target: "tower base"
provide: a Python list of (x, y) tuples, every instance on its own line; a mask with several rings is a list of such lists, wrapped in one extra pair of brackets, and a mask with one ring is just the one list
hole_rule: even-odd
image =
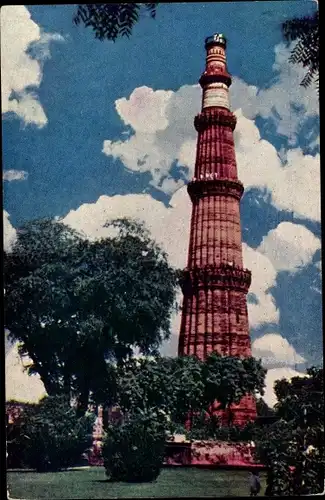
[(248, 469), (254, 468), (263, 469), (263, 465), (255, 462), (252, 450), (252, 445), (249, 443), (238, 443), (208, 440), (204, 441), (195, 440), (195, 441), (179, 443), (180, 442), (168, 442), (166, 446), (166, 457), (164, 463), (165, 466), (185, 466), (208, 467), (220, 467)]

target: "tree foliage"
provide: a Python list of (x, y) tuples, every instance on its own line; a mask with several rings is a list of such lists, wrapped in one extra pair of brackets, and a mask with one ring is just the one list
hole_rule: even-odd
[(212, 353), (204, 362), (193, 356), (173, 358), (158, 357), (154, 359), (145, 358), (128, 360), (116, 368), (116, 404), (125, 412), (138, 408), (144, 411), (150, 408), (158, 408), (166, 413), (171, 421), (176, 424), (184, 425), (190, 415), (198, 414), (205, 412), (211, 416), (211, 407), (214, 402), (218, 400), (220, 409), (225, 409), (234, 403), (238, 403), (245, 394), (263, 393), (265, 372), (260, 362), (252, 358), (244, 359), (225, 357)]
[(256, 402), (256, 406), (257, 414), (258, 417), (272, 417), (275, 415), (275, 411), (267, 405), (263, 399), (262, 398), (258, 398)]
[(139, 21), (140, 17), (143, 12), (148, 12), (151, 18), (155, 18), (157, 3), (111, 3), (109, 4), (82, 4), (78, 6), (77, 12), (74, 17), (74, 21), (78, 26), (81, 22), (87, 27), (91, 27), (95, 33), (95, 37), (101, 40), (105, 39), (115, 41), (117, 38), (125, 36), (129, 38), (131, 36), (134, 25)]
[(296, 18), (285, 22), (282, 27), (284, 36), (287, 41), (297, 41), (291, 53), (290, 62), (295, 63), (302, 64), (304, 68), (307, 68), (307, 72), (301, 83), (302, 87), (309, 87), (314, 81), (319, 89), (319, 14), (317, 10), (312, 16), (308, 16), (301, 18)]
[(28, 372), (38, 372), (49, 395), (64, 393), (77, 396), (81, 407), (86, 410), (91, 391), (99, 398), (102, 390), (112, 384), (111, 360), (118, 362), (131, 356), (135, 346), (144, 354), (156, 354), (161, 341), (169, 336), (171, 316), (174, 310), (177, 273), (169, 266), (166, 255), (152, 239), (142, 224), (124, 219), (107, 224), (115, 235), (96, 241), (89, 241), (59, 221), (45, 220), (30, 222), (19, 230), (17, 241), (12, 252), (4, 255), (5, 307), (5, 326), (9, 329), (11, 338), (20, 341), (20, 351), (33, 359)]
[(272, 495), (297, 495), (323, 492), (324, 484), (324, 425), (323, 418), (324, 414), (323, 369), (312, 368), (307, 371), (307, 377), (293, 377), (291, 381), (281, 380), (276, 382), (275, 389), (278, 401), (275, 407), (275, 412), (279, 420), (265, 429), (257, 430), (256, 445), (256, 452), (259, 460), (268, 467), (268, 485), (267, 494)]
[(124, 415), (122, 422), (109, 423), (104, 436), (102, 451), (106, 473), (110, 480), (115, 481), (151, 481), (157, 478), (159, 474), (163, 463), (166, 438), (166, 431), (168, 424), (166, 417), (163, 411), (156, 409), (150, 409), (143, 410), (139, 408), (135, 408)]
[(39, 471), (55, 471), (75, 465), (80, 461), (81, 455), (92, 445), (92, 429), (94, 422), (94, 415), (90, 414), (80, 417), (77, 416), (76, 409), (71, 407), (68, 399), (64, 396), (46, 397), (37, 405), (34, 405), (24, 410), (20, 425), (19, 442), (19, 446), (22, 451), (24, 465), (28, 467), (35, 468)]
[(104, 446), (102, 451), (107, 471), (113, 480), (151, 480), (157, 476), (162, 465), (166, 435), (174, 433), (176, 428), (184, 430), (187, 422), (191, 418), (191, 430), (184, 433), (191, 439), (204, 438), (209, 439), (214, 438), (226, 440), (248, 440), (251, 436), (251, 428), (240, 429), (235, 427), (229, 428), (226, 432), (221, 429), (218, 419), (211, 411), (212, 404), (218, 399), (221, 408), (226, 408), (233, 403), (238, 402), (246, 394), (263, 393), (265, 371), (259, 361), (252, 358), (244, 359), (225, 357), (212, 353), (204, 362), (193, 356), (173, 358), (157, 357), (153, 359), (144, 358), (127, 360), (115, 367), (116, 392), (115, 404), (120, 408), (120, 417), (117, 422), (108, 422)]

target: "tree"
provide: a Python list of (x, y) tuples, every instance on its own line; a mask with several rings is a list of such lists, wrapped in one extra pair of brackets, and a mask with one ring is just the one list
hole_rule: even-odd
[(142, 224), (124, 219), (110, 223), (107, 227), (116, 232), (114, 236), (95, 241), (89, 241), (60, 222), (47, 219), (28, 223), (18, 231), (17, 241), (11, 253), (4, 256), (5, 299), (5, 326), (9, 329), (11, 338), (20, 341), (20, 352), (28, 354), (32, 361), (28, 372), (38, 372), (49, 395), (65, 393), (78, 398), (80, 412), (85, 412), (91, 391), (99, 398), (102, 390), (113, 385), (111, 365), (132, 356), (134, 346), (145, 354), (156, 354), (162, 340), (169, 337), (171, 316), (174, 310), (177, 272), (169, 266), (166, 255), (152, 239)]
[(304, 68), (309, 68), (301, 83), (302, 87), (309, 87), (314, 81), (319, 91), (319, 12), (317, 11), (312, 16), (308, 16), (301, 18), (295, 18), (285, 22), (282, 26), (284, 36), (287, 41), (297, 41), (297, 43), (292, 50), (289, 62), (296, 63), (302, 64)]
[(81, 21), (86, 27), (90, 26), (93, 30), (97, 39), (102, 40), (106, 39), (114, 41), (119, 37), (130, 37), (134, 26), (139, 20), (142, 13), (146, 11), (150, 14), (151, 18), (155, 18), (156, 12), (156, 7), (159, 3), (113, 3), (111, 4), (83, 4), (78, 6), (77, 12), (74, 18), (74, 22), (78, 25)]
[(262, 398), (258, 398), (260, 399), (257, 399), (256, 404), (257, 413), (258, 417), (273, 417), (275, 413), (275, 411), (271, 408), (265, 402)]
[(163, 410), (174, 424), (185, 425), (189, 415), (200, 414), (204, 412), (211, 417), (212, 413), (211, 408), (213, 403), (218, 400), (220, 409), (224, 409), (234, 403), (238, 403), (245, 394), (263, 393), (265, 371), (262, 367), (260, 362), (252, 358), (244, 359), (225, 357), (212, 353), (204, 362), (193, 356), (185, 356), (176, 358), (136, 359), (127, 360), (116, 368), (116, 403), (124, 413), (136, 408), (145, 411), (149, 408)]
[[(212, 353), (207, 359), (204, 367), (206, 384), (205, 391), (205, 400), (212, 402), (217, 400), (219, 404), (215, 410), (223, 410), (230, 409), (232, 404), (238, 404), (245, 394), (250, 394), (255, 395), (257, 392), (264, 396), (265, 378), (266, 370), (262, 367), (261, 362), (252, 357), (242, 359), (230, 356), (221, 356), (216, 353)], [(232, 414), (230, 410), (229, 415), (229, 426), (231, 423), (231, 418)]]
[(117, 369), (117, 398), (116, 402), (125, 413), (135, 408), (145, 411), (149, 408), (157, 408), (166, 412), (171, 420), (176, 423), (185, 424), (189, 410), (199, 410), (204, 403), (204, 382), (202, 370), (203, 363), (195, 357), (187, 357), (171, 358), (158, 357), (154, 359), (142, 358), (127, 361)]
[(86, 451), (92, 444), (92, 429), (94, 422), (94, 415), (90, 414), (80, 417), (77, 416), (75, 408), (71, 407), (68, 399), (64, 396), (46, 397), (41, 400), (39, 404), (25, 409), (22, 418), (19, 440), (23, 455), (24, 466), (35, 468), (39, 471), (55, 471), (75, 465), (80, 461), (82, 453)]
[(24, 411), (28, 408), (34, 407), (35, 405), (31, 403), (23, 403), (15, 400), (6, 401), (6, 440), (7, 462), (7, 468), (21, 468), (24, 466), (23, 459), (23, 451), (21, 446), (22, 438), (22, 432), (21, 432), (24, 419)]
[(323, 369), (312, 368), (307, 371), (307, 377), (295, 377), (288, 381), (283, 379), (275, 383), (275, 391), (278, 401), (275, 407), (275, 411), (279, 420), (266, 429), (257, 429), (256, 446), (256, 452), (259, 460), (268, 467), (268, 494), (273, 495), (311, 494), (323, 491), (324, 485), (324, 425), (323, 418), (324, 412)]
[(107, 476), (113, 481), (151, 481), (157, 478), (160, 472), (163, 462), (165, 449), (167, 422), (164, 412), (154, 409), (149, 408), (145, 410), (138, 408), (134, 408), (124, 416), (122, 422), (110, 423), (107, 428), (104, 437), (102, 451), (103, 458)]
[(198, 432), (202, 430), (200, 437), (238, 440), (250, 438), (252, 432), (249, 426), (243, 430), (234, 427), (227, 432), (220, 432), (220, 424), (211, 410), (212, 405), (217, 399), (220, 403), (220, 408), (224, 408), (240, 400), (246, 394), (263, 393), (265, 371), (259, 362), (252, 358), (244, 359), (222, 357), (213, 352), (204, 362), (194, 356), (171, 358), (156, 357), (152, 359), (144, 358), (126, 360), (115, 367), (116, 391), (116, 404), (120, 410), (118, 422), (108, 422), (102, 451), (106, 469), (113, 480), (151, 480), (157, 476), (162, 465), (166, 435), (174, 433), (176, 427), (184, 429), (190, 415), (192, 422), (189, 437), (197, 438)]

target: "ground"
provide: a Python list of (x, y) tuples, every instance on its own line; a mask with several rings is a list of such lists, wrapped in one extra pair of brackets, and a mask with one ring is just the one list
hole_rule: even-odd
[[(39, 499), (58, 499), (62, 498), (77, 499), (94, 499), (160, 497), (208, 497), (245, 496), (249, 495), (249, 473), (245, 471), (213, 470), (191, 468), (179, 468), (163, 469), (157, 480), (151, 483), (128, 484), (124, 483), (110, 483), (106, 479), (103, 467), (93, 467), (85, 469), (53, 473), (19, 472), (8, 472), (7, 480), (10, 498)], [(265, 475), (261, 474), (262, 489), (259, 495), (264, 495), (265, 487)]]

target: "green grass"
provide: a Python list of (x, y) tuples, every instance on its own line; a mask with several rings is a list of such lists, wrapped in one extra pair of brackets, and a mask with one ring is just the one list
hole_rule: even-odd
[[(72, 470), (54, 473), (18, 472), (7, 472), (7, 481), (10, 498), (37, 499), (94, 499), (160, 497), (197, 497), (249, 496), (249, 473), (245, 471), (237, 471), (188, 468), (177, 468), (163, 469), (157, 480), (151, 483), (139, 483), (135, 484), (121, 483), (111, 483), (106, 480), (104, 468), (100, 467), (93, 467), (80, 470)], [(265, 475), (261, 474), (262, 489), (259, 496), (264, 495), (265, 487)]]

